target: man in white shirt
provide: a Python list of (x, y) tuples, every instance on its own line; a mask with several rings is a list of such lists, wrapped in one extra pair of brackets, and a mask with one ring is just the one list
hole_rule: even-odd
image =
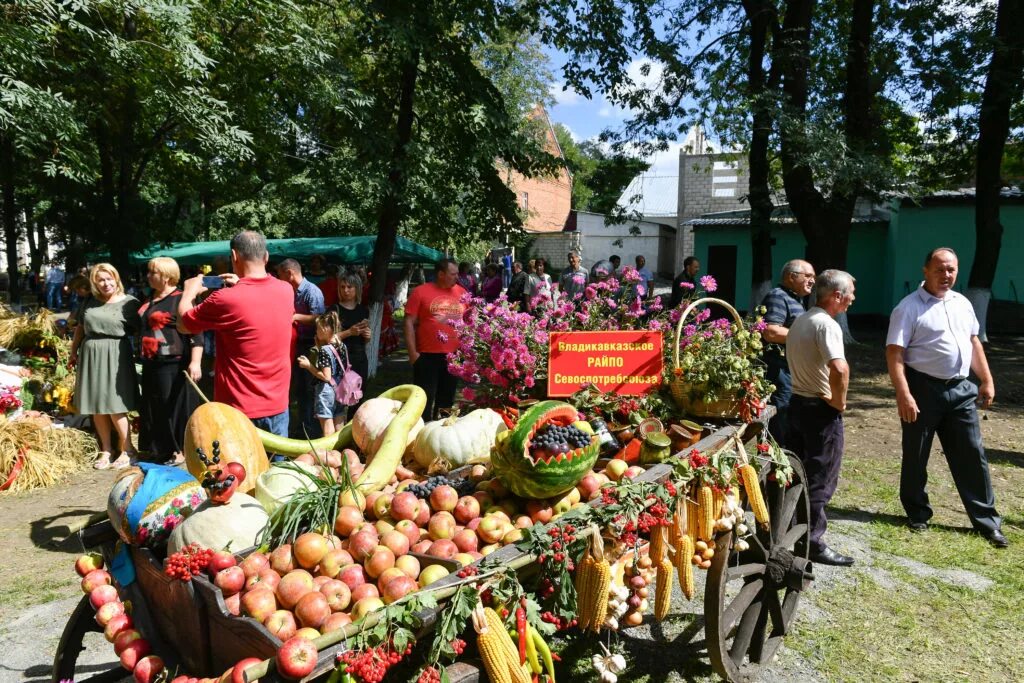
[(834, 318), (848, 309), (855, 299), (854, 278), (848, 273), (838, 270), (826, 270), (818, 277), (815, 288), (816, 305), (804, 314), (796, 318), (785, 337), (786, 358), (792, 379), (792, 387), (787, 426), (787, 445), (801, 461), (805, 468), (810, 506), (810, 559), (815, 563), (849, 567), (855, 560), (832, 549), (823, 540), (827, 525), (825, 510), (837, 487), (844, 447), (844, 430), (842, 414), (845, 410), (850, 370), (846, 361), (841, 328)]
[[(926, 490), (928, 460), (934, 437), (937, 433), (965, 509), (975, 529), (997, 548), (1007, 548), (1008, 541), (1001, 531), (1001, 519), (997, 513), (988, 464), (981, 438), (977, 407), (988, 408), (994, 397), (994, 382), (978, 335), (979, 325), (969, 300), (952, 289), (958, 273), (958, 258), (952, 249), (941, 247), (930, 252), (925, 260), (923, 286), (902, 300), (892, 312), (887, 338), (886, 356), (890, 377), (896, 391), (897, 406), (902, 425), (902, 460), (900, 495), (912, 531), (925, 531), (932, 512)], [(972, 369), (981, 384), (976, 385), (967, 379)]]

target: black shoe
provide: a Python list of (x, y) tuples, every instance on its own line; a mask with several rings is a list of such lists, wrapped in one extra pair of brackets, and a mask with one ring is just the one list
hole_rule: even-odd
[(991, 531), (984, 534), (985, 538), (989, 541), (990, 544), (996, 548), (1007, 548), (1009, 544), (1008, 540), (1000, 530), (996, 529), (996, 530)]
[(927, 523), (923, 522), (915, 522), (911, 521), (907, 523), (911, 532), (917, 533), (921, 533), (927, 531), (928, 527)]
[(841, 554), (828, 547), (826, 547), (821, 550), (816, 552), (812, 552), (810, 556), (810, 560), (817, 564), (848, 567), (854, 565), (854, 558)]

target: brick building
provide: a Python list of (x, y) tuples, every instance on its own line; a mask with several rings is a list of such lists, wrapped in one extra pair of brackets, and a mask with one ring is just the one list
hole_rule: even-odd
[(547, 151), (563, 161), (556, 175), (528, 178), (510, 169), (506, 171), (506, 183), (517, 195), (519, 206), (526, 215), (525, 228), (527, 233), (543, 234), (560, 233), (565, 229), (571, 210), (572, 177), (564, 163), (564, 155), (559, 145), (546, 110), (539, 104), (529, 116), (541, 125)]

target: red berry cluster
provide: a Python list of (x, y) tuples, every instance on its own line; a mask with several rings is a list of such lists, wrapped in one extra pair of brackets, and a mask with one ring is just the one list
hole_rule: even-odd
[(563, 631), (576, 626), (579, 621), (575, 618), (570, 620), (560, 617), (549, 611), (545, 611), (540, 616), (541, 620), (554, 625), (558, 631)]
[(189, 581), (194, 576), (201, 574), (207, 567), (214, 554), (213, 549), (201, 548), (197, 543), (192, 543), (178, 552), (171, 555), (166, 559), (164, 572), (167, 576), (185, 581)]
[(466, 641), (460, 638), (455, 638), (451, 643), (451, 647), (457, 656), (462, 654), (464, 652), (466, 645)]
[(576, 529), (572, 524), (566, 524), (564, 527), (554, 526), (547, 532), (548, 536), (552, 539), (548, 545), (548, 550), (551, 554), (545, 553), (541, 553), (538, 558), (538, 562), (543, 565), (550, 559), (557, 563), (566, 562), (568, 571), (572, 571), (574, 568), (572, 560), (568, 559), (564, 551), (569, 549), (571, 545), (576, 539), (575, 533)]
[(395, 665), (412, 652), (411, 642), (402, 653), (394, 650), (390, 644), (373, 647), (358, 651), (348, 651), (341, 656), (341, 660), (345, 663), (347, 672), (359, 678), (366, 683), (381, 683), (388, 669)]
[(466, 578), (477, 575), (478, 571), (477, 566), (469, 565), (464, 567), (457, 572), (457, 576), (460, 578)]
[(425, 668), (417, 679), (417, 683), (440, 683), (441, 679), (440, 672), (435, 667), (431, 666)]
[(696, 469), (706, 466), (708, 464), (709, 460), (707, 456), (700, 453), (699, 449), (692, 449), (689, 455), (690, 466)]

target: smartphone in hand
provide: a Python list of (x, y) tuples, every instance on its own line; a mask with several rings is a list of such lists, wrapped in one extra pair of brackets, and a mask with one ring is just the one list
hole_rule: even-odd
[(209, 290), (223, 288), (225, 283), (221, 277), (217, 276), (210, 276), (208, 275), (203, 277), (202, 282), (203, 287)]

